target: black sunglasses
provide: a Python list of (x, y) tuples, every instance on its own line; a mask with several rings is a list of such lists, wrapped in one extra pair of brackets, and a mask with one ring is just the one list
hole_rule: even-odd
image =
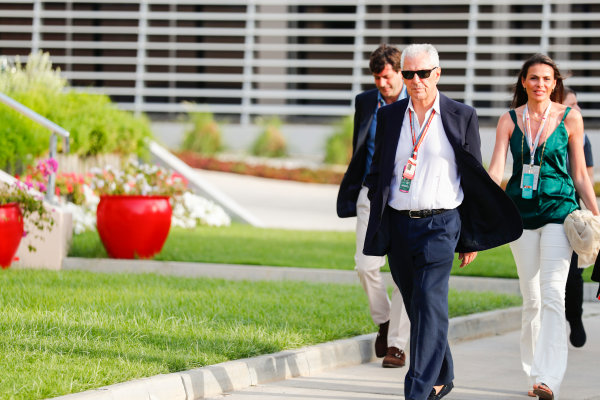
[(431, 72), (435, 70), (435, 69), (439, 67), (433, 67), (432, 69), (428, 70), (408, 71), (401, 71), (401, 73), (404, 78), (404, 79), (411, 80), (413, 79), (415, 74), (417, 74), (420, 79), (425, 79), (430, 77)]

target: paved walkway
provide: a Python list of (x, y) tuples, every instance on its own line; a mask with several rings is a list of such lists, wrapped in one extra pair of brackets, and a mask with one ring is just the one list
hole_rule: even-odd
[[(455, 388), (446, 398), (450, 400), (477, 400), (486, 399), (509, 400), (526, 400), (527, 383), (520, 367), (519, 354), (519, 331), (514, 331), (506, 334), (453, 344), (452, 349), (455, 366)], [(345, 400), (403, 399), (403, 379), (406, 369), (382, 369), (379, 361), (327, 371), (308, 377), (301, 377), (260, 385), (209, 399), (245, 400), (255, 399), (286, 400), (294, 399)], [(584, 400), (600, 399), (600, 383), (597, 363), (600, 356), (600, 303), (585, 303), (586, 315), (584, 322), (588, 332), (588, 342), (583, 348), (577, 349), (569, 346), (569, 357), (566, 375), (562, 386), (560, 400)]]

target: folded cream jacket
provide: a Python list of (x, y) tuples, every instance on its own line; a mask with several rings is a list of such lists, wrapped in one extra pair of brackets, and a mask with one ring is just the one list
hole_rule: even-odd
[(564, 229), (572, 248), (579, 255), (578, 268), (584, 268), (594, 263), (600, 249), (600, 216), (594, 216), (590, 210), (576, 210), (568, 215), (564, 222)]

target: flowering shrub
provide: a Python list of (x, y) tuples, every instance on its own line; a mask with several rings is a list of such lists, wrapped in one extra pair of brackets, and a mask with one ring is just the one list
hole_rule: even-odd
[(64, 198), (68, 202), (80, 205), (86, 203), (86, 196), (85, 189), (89, 187), (91, 179), (91, 174), (84, 175), (73, 173), (61, 173), (56, 175), (55, 190), (55, 194), (60, 197)]
[(91, 181), (91, 186), (94, 192), (99, 195), (119, 195), (123, 194), (134, 195), (150, 195), (169, 196), (180, 195), (187, 190), (185, 181), (178, 175), (170, 173), (165, 169), (157, 165), (141, 164), (132, 160), (127, 163), (122, 171), (114, 169), (109, 166), (103, 170), (97, 169), (92, 170)]
[(343, 177), (345, 171), (339, 171), (329, 168), (316, 169), (306, 168), (281, 168), (258, 164), (251, 164), (240, 161), (226, 161), (213, 157), (204, 156), (193, 152), (186, 151), (177, 153), (178, 158), (179, 158), (191, 167), (208, 170), (233, 173), (275, 179), (312, 183), (339, 184)]
[(172, 225), (190, 229), (198, 225), (221, 226), (227, 226), (231, 224), (231, 219), (220, 206), (202, 197), (196, 195), (190, 192), (184, 192), (183, 194), (174, 198), (172, 221)]
[[(51, 230), (54, 223), (51, 213), (44, 205), (42, 194), (36, 191), (45, 191), (46, 187), (44, 182), (47, 180), (48, 175), (56, 171), (57, 166), (56, 161), (50, 158), (50, 159), (39, 162), (35, 170), (32, 170), (38, 180), (34, 180), (29, 174), (24, 181), (17, 180), (14, 184), (9, 184), (5, 182), (0, 182), (0, 205), (12, 203), (16, 203), (19, 207), (24, 220), (26, 220), (40, 231)], [(29, 251), (36, 251), (35, 247), (29, 244)], [(24, 229), (24, 237), (29, 233)], [(39, 239), (42, 235), (34, 235)]]
[(46, 192), (46, 185), (49, 175), (56, 172), (58, 168), (58, 164), (56, 160), (52, 158), (47, 158), (49, 159), (39, 160), (35, 167), (28, 167), (26, 175), (25, 175), (19, 179), (29, 188), (37, 189), (40, 192)]
[(77, 203), (68, 201), (64, 204), (67, 211), (71, 212), (73, 221), (73, 229), (74, 233), (78, 234), (88, 230), (96, 230), (96, 211), (100, 198), (94, 193), (89, 185), (84, 183), (85, 184), (81, 184), (81, 192), (82, 194)]

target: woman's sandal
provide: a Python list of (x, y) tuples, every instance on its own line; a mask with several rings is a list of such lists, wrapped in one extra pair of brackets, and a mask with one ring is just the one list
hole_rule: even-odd
[(540, 384), (534, 384), (533, 387), (533, 393), (539, 397), (539, 399), (546, 400), (553, 400), (554, 396), (552, 391), (547, 385), (543, 383), (538, 383)]

